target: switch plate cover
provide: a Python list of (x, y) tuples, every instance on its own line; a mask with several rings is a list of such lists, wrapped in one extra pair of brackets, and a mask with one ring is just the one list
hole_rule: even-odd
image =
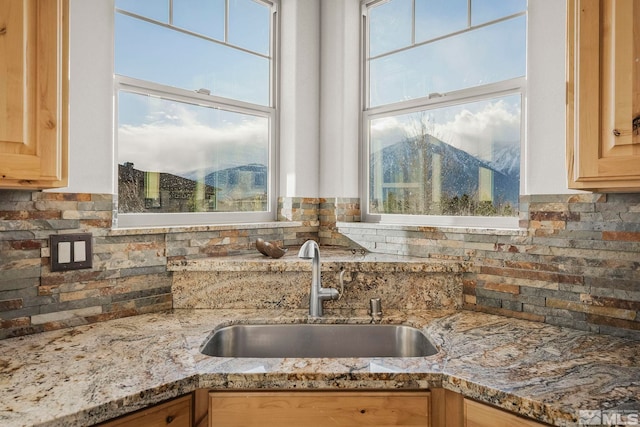
[[(52, 272), (59, 271), (65, 271), (92, 268), (92, 233), (75, 233), (73, 234), (68, 234), (50, 235), (50, 264)], [(77, 254), (76, 251), (82, 251)]]

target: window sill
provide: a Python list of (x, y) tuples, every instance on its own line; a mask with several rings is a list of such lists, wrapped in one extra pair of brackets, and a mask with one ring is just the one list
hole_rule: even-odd
[(272, 222), (250, 223), (226, 224), (198, 225), (146, 227), (137, 227), (117, 228), (111, 229), (108, 235), (113, 236), (142, 235), (165, 234), (181, 233), (202, 232), (218, 231), (237, 230), (262, 229), (289, 228), (299, 227), (305, 225), (301, 222), (295, 221), (286, 221), (278, 222), (274, 221)]
[(392, 224), (384, 223), (343, 222), (339, 222), (335, 225), (340, 232), (346, 229), (369, 230), (405, 231), (409, 232), (416, 231), (420, 232), (429, 231), (438, 231), (443, 232), (464, 234), (487, 235), (522, 236), (527, 236), (528, 230), (520, 228), (506, 228), (468, 227), (462, 227), (431, 225)]

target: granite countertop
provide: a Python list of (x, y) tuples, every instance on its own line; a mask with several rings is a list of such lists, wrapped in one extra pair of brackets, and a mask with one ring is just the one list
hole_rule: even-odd
[[(387, 312), (384, 323), (403, 323), (423, 329), (441, 351), (436, 355), (422, 358), (336, 359), (240, 359), (208, 357), (199, 353), (199, 346), (215, 327), (236, 323), (291, 323), (308, 321), (304, 310), (219, 310), (175, 310), (169, 313), (150, 314), (0, 341), (0, 426), (83, 426), (97, 423), (200, 388), (225, 389), (235, 388), (316, 389), (377, 388), (398, 389), (443, 387), (494, 405), (559, 426), (577, 425), (578, 410), (619, 409), (640, 411), (640, 342), (593, 334), (536, 323), (467, 311), (437, 310), (407, 314)], [(347, 319), (328, 313), (323, 322), (367, 322), (365, 313), (353, 314)]]

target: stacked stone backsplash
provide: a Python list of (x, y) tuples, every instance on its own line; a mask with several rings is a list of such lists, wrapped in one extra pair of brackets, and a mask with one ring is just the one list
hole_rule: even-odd
[(278, 206), (278, 221), (303, 221), (316, 224), (312, 234), (306, 237), (318, 240), (321, 245), (347, 247), (359, 247), (357, 244), (339, 232), (336, 225), (339, 222), (360, 222), (361, 215), (359, 198), (280, 198)]
[[(282, 198), (279, 202), (278, 223), (243, 227), (215, 226), (129, 230), (111, 229), (114, 206), (113, 195), (7, 191), (0, 191), (0, 338), (20, 335), (172, 308), (172, 272), (167, 270), (167, 262), (254, 253), (254, 242), (259, 237), (293, 248), (310, 238), (318, 239), (322, 245), (365, 248), (373, 252), (469, 262), (473, 267), (464, 277), (464, 308), (598, 332), (640, 338), (640, 194), (526, 196), (521, 199), (521, 231), (505, 231), (361, 224), (358, 199)], [(51, 273), (49, 266), (49, 235), (89, 231), (93, 236), (93, 269)]]
[[(165, 268), (164, 242), (157, 235), (139, 235), (128, 238), (110, 236), (114, 204), (112, 195), (1, 191), (0, 197), (0, 316), (2, 324), (1, 337), (20, 335), (171, 308), (171, 279)], [(49, 236), (53, 234), (71, 233), (88, 232), (93, 235), (93, 268), (64, 272), (51, 272), (49, 265)]]
[(640, 194), (581, 194), (577, 195), (521, 196), (520, 232), (447, 228), (339, 224), (338, 231), (369, 250), (386, 253), (469, 261), (475, 266), (464, 282), (464, 308), (526, 319), (601, 333), (625, 336), (640, 339)]
[[(296, 208), (290, 212), (291, 220), (267, 227), (251, 226), (242, 229), (226, 226), (209, 226), (182, 228), (161, 228), (134, 230), (112, 230), (112, 221), (115, 204), (113, 195), (93, 194), (77, 194), (0, 190), (0, 339), (150, 312), (162, 311), (172, 308), (172, 273), (167, 271), (167, 261), (233, 255), (255, 250), (253, 244), (258, 237), (288, 246), (301, 244), (309, 238), (318, 238), (318, 225), (317, 202), (314, 198), (280, 202), (284, 205), (304, 206), (310, 199), (313, 207), (310, 213)], [(74, 233), (91, 233), (93, 237), (93, 268), (62, 272), (50, 272), (49, 236), (53, 234)]]

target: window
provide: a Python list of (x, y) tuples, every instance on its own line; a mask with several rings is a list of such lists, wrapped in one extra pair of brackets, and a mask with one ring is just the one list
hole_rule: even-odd
[(274, 169), (276, 124), (276, 55), (277, 3), (259, 0), (115, 0), (115, 76), (118, 196), (118, 226), (189, 225), (211, 223), (268, 221), (275, 219)]
[(387, 0), (365, 2), (363, 6), (364, 57), (363, 133), (365, 141), (365, 188), (366, 200), (364, 217), (368, 221), (450, 225), (510, 227), (517, 226), (524, 100), (526, 83), (526, 0)]

